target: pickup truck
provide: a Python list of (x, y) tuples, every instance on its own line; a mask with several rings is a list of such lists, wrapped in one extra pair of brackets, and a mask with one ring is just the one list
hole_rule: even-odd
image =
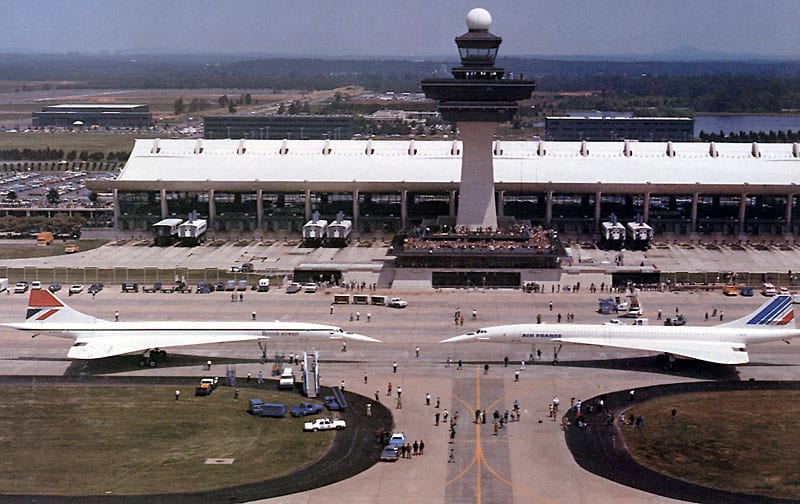
[(296, 406), (291, 408), (290, 412), (293, 417), (299, 417), (316, 414), (322, 411), (324, 407), (321, 405), (307, 402), (303, 402)]
[(303, 431), (311, 431), (315, 432), (321, 430), (340, 430), (346, 428), (346, 420), (325, 418), (319, 418), (313, 421), (304, 423)]
[(208, 396), (217, 388), (218, 384), (218, 378), (201, 378), (200, 385), (196, 388), (195, 393), (196, 396)]

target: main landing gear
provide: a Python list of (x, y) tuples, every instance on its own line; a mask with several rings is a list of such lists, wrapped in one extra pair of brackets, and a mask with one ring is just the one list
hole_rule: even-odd
[(147, 367), (156, 367), (157, 361), (166, 359), (167, 354), (166, 350), (155, 349), (151, 349), (143, 353), (137, 365), (142, 368)]

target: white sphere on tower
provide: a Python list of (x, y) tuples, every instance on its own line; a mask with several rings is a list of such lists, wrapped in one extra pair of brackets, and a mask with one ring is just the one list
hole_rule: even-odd
[(491, 24), (492, 20), (491, 14), (486, 10), (482, 8), (473, 8), (467, 15), (466, 20), (467, 26), (469, 30), (488, 30)]

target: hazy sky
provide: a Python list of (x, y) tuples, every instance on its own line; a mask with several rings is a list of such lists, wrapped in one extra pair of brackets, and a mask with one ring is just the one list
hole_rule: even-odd
[(437, 56), (457, 57), (453, 38), (466, 31), (465, 14), (473, 7), (485, 7), (493, 15), (492, 33), (504, 37), (500, 55), (577, 55), (652, 54), (688, 45), (704, 51), (756, 54), (767, 56), (800, 56), (800, 0), (325, 0), (310, 1), (254, 0), (1, 0), (0, 52), (67, 52), (259, 53), (276, 55), (339, 56), (402, 56), (410, 58)]

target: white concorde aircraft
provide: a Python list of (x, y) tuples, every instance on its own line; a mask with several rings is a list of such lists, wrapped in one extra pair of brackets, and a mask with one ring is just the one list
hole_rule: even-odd
[(338, 327), (304, 322), (212, 321), (156, 321), (122, 322), (107, 321), (80, 312), (68, 306), (50, 291), (42, 290), (31, 290), (25, 322), (1, 324), (4, 326), (37, 334), (50, 333), (76, 338), (67, 355), (71, 359), (95, 359), (144, 352), (144, 365), (155, 366), (155, 356), (163, 358), (166, 354), (162, 349), (168, 347), (267, 339), (278, 337), (309, 335), (314, 337), (375, 342), (380, 341), (367, 336), (346, 332)]
[(533, 324), (521, 324), (486, 327), (473, 332), (445, 339), (442, 343), (469, 341), (547, 341), (593, 345), (642, 350), (664, 353), (670, 356), (701, 360), (721, 364), (744, 364), (749, 362), (746, 345), (780, 340), (787, 341), (800, 336), (800, 330), (795, 327), (792, 296), (782, 295), (769, 300), (751, 314), (733, 321), (709, 327), (626, 325)]

